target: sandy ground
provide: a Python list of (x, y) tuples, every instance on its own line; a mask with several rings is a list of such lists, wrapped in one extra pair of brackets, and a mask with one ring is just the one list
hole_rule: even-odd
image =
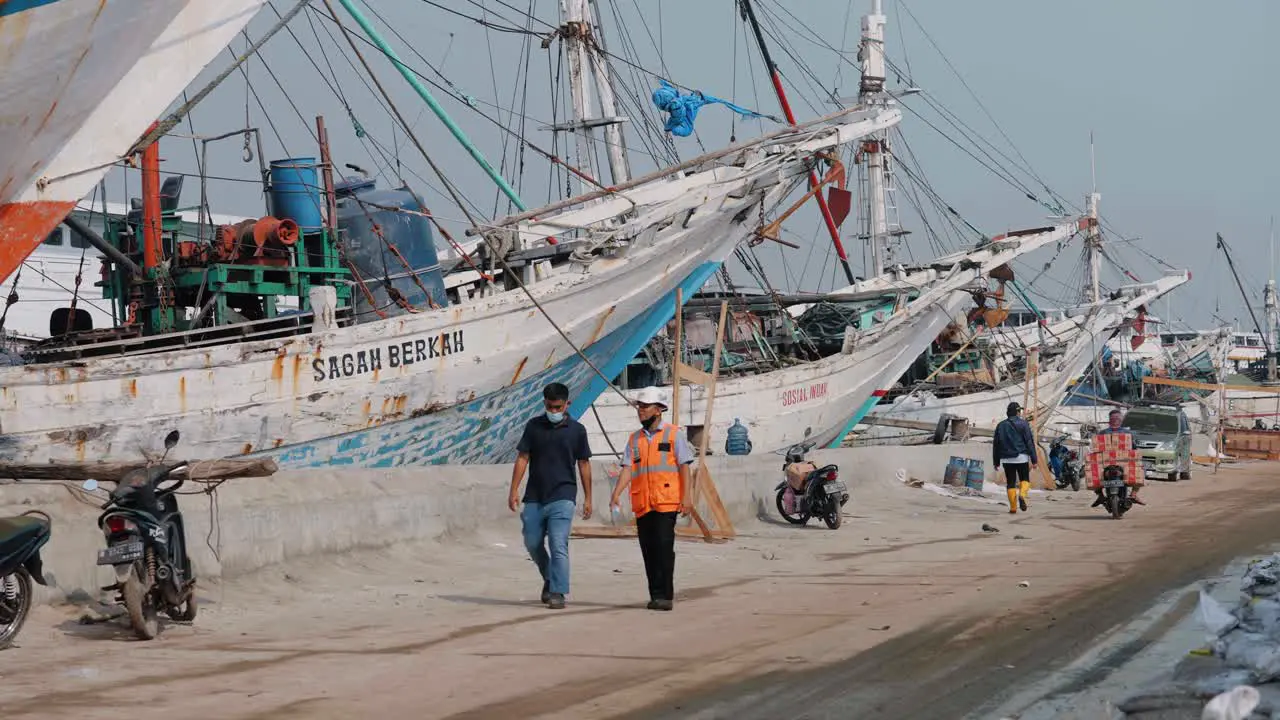
[(1001, 502), (942, 497), (883, 478), (856, 485), (841, 530), (754, 523), (728, 544), (679, 543), (675, 612), (647, 612), (643, 570), (635, 540), (573, 540), (573, 586), (568, 609), (554, 612), (539, 605), (537, 572), (523, 554), (516, 521), (466, 543), (418, 546), (304, 561), (201, 590), (202, 609), (194, 625), (168, 624), (157, 641), (136, 642), (122, 620), (81, 625), (77, 607), (42, 608), (32, 616), (16, 647), (0, 656), (0, 712), (6, 718), (286, 718), (595, 718), (619, 716), (701, 718), (1000, 717), (986, 714), (1089, 648), (1096, 638), (1144, 612), (1165, 592), (1217, 571), (1232, 558), (1280, 539), (1280, 506), (1272, 501), (1280, 467), (1255, 465), (1211, 473), (1201, 468), (1192, 482), (1151, 484), (1143, 493), (1149, 503), (1116, 522), (1089, 506), (1091, 493), (1035, 494), (1031, 512), (1011, 517)]

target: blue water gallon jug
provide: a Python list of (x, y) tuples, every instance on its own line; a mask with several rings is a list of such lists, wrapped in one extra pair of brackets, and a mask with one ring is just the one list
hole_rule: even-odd
[(733, 425), (728, 430), (725, 451), (727, 455), (748, 455), (751, 450), (751, 442), (749, 438), (749, 432), (747, 427), (740, 423), (740, 419), (735, 418)]

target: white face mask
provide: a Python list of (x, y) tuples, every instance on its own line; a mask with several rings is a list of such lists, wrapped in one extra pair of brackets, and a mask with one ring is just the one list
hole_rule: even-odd
[(547, 419), (554, 424), (560, 424), (565, 418), (565, 412), (553, 412), (547, 411), (545, 414)]

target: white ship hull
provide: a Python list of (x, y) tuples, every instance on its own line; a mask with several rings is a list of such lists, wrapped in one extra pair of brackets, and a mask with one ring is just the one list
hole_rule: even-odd
[[(839, 292), (882, 291), (912, 287), (923, 293), (889, 319), (857, 336), (849, 351), (795, 367), (748, 376), (727, 378), (717, 381), (709, 446), (715, 453), (724, 447), (727, 431), (737, 417), (748, 428), (754, 452), (773, 452), (810, 438), (820, 447), (836, 447), (949, 323), (964, 320), (959, 311), (972, 297), (962, 290), (985, 273), (1039, 247), (1069, 238), (1077, 226), (1064, 225), (1046, 231), (1000, 240), (983, 250), (941, 258), (932, 265), (952, 268), (944, 274), (931, 270), (900, 279), (891, 273), (845, 289)], [(594, 453), (619, 452), (638, 422), (634, 410), (615, 394), (602, 397), (595, 403), (596, 414), (584, 418)], [(706, 411), (705, 389), (692, 386), (683, 392), (679, 421), (687, 425), (702, 425)]]
[(578, 416), (605, 386), (559, 334), (563, 331), (607, 377), (612, 377), (673, 314), (675, 288), (693, 293), (753, 229), (760, 206), (774, 207), (806, 177), (813, 152), (842, 145), (898, 119), (897, 112), (844, 117), (843, 121), (770, 138), (689, 171), (659, 176), (598, 202), (578, 201), (535, 211), (536, 219), (503, 222), (515, 238), (543, 240), (618, 217), (624, 223), (606, 230), (607, 236), (631, 238), (619, 257), (599, 256), (590, 263), (531, 285), (529, 290), (555, 322), (553, 327), (522, 291), (510, 291), (461, 305), (282, 339), (211, 345), (204, 347), (0, 369), (0, 453), (17, 462), (133, 460), (171, 429), (181, 430), (188, 456), (209, 458), (252, 453), (270, 453), (285, 467), (339, 464), (380, 467), (409, 464), (509, 462), (522, 426), (541, 407), (541, 387), (552, 380), (567, 383), (577, 401), (571, 410)]
[(74, 206), (95, 186), (111, 163), (118, 160), (195, 77), (239, 33), (263, 5), (263, 0), (13, 0), (0, 4), (0, 156), (0, 282), (4, 282)]

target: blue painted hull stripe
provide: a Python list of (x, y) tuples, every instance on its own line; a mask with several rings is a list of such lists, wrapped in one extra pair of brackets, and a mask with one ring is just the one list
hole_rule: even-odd
[[(546, 383), (557, 381), (567, 383), (581, 410), (585, 410), (606, 386), (579, 356), (571, 353), (552, 367), (485, 396), (439, 412), (255, 453), (275, 458), (282, 468), (321, 467), (325, 466), (394, 467), (406, 465), (502, 463), (514, 460), (516, 443), (527, 420), (542, 411), (541, 390)], [(600, 371), (617, 375), (659, 329), (674, 316), (674, 289), (666, 298), (650, 305), (627, 323), (582, 350)], [(707, 262), (695, 269), (680, 285), (687, 297), (704, 284), (720, 265)]]
[(852, 430), (880, 401), (883, 397), (883, 393), (876, 390), (849, 420), (831, 443), (826, 445), (827, 448), (836, 448), (840, 446), (846, 437)]
[(61, 1), (59, 0), (0, 0), (0, 17), (12, 15), (46, 5), (52, 4)]
[[(673, 290), (654, 305), (655, 309), (644, 322), (600, 370), (611, 381), (623, 372), (630, 362), (643, 348), (675, 315), (675, 291)], [(591, 405), (607, 388), (606, 381), (595, 375), (584, 392), (572, 400), (569, 412), (572, 417), (579, 419), (588, 411)], [(694, 270), (680, 285), (684, 300), (693, 296), (720, 267), (720, 263), (706, 262)]]

